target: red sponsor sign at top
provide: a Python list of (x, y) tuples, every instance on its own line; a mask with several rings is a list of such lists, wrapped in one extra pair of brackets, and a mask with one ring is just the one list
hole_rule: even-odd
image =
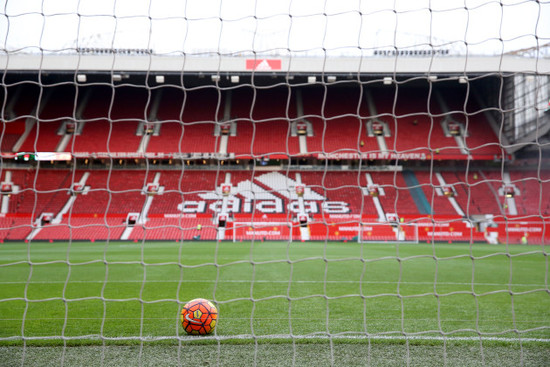
[(281, 59), (246, 59), (246, 69), (249, 70), (264, 71), (281, 70)]

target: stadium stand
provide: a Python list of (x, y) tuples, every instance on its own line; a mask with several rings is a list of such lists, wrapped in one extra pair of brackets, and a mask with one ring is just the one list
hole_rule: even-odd
[(218, 143), (214, 133), (214, 124), (223, 117), (223, 97), (213, 88), (205, 88), (191, 89), (185, 92), (180, 89), (172, 88), (163, 89), (157, 116), (160, 126), (159, 135), (152, 135), (146, 151), (155, 153), (166, 152), (190, 153), (197, 152), (216, 152)]
[(459, 204), (458, 207), (451, 202), (451, 199), (457, 200), (456, 193), (451, 186), (444, 185), (437, 177), (436, 172), (422, 171), (416, 171), (415, 174), (432, 210), (432, 216), (436, 218), (441, 215), (445, 216), (454, 215), (463, 216), (462, 209)]
[(501, 209), (499, 203), (492, 190), (492, 187), (488, 180), (483, 179), (482, 172), (478, 171), (465, 173), (456, 171), (454, 172), (443, 172), (441, 173), (446, 183), (453, 186), (457, 193), (455, 199), (468, 217), (472, 215), (492, 214), (501, 215)]
[(384, 189), (385, 195), (379, 197), (381, 203), (386, 213), (393, 213), (399, 216), (406, 214), (418, 214), (417, 208), (401, 173), (397, 172), (375, 172), (371, 174), (374, 182)]
[[(457, 221), (459, 227), (483, 219), (515, 221), (524, 218), (538, 222), (550, 213), (549, 174), (547, 170), (521, 170), (513, 165), (499, 170), (490, 163), (504, 154), (477, 100), (465, 88), (419, 85), (307, 85), (297, 88), (274, 86), (255, 88), (245, 85), (223, 90), (201, 85), (185, 88), (166, 86), (152, 90), (137, 86), (83, 85), (77, 95), (74, 88), (63, 85), (42, 90), (29, 83), (10, 88), (3, 131), (2, 153), (31, 153), (31, 165), (18, 162), (9, 169), (12, 184), (19, 188), (17, 192), (5, 192), (6, 203), (0, 223), (0, 240), (23, 239), (192, 239), (197, 236), (197, 225), (202, 226), (201, 239), (215, 239), (217, 235), (217, 214), (224, 200), (220, 185), (228, 180), (232, 187), (228, 201), (229, 229), (234, 223), (293, 223), (298, 229), (298, 198), (295, 187), (301, 182), (305, 188), (303, 213), (311, 225), (311, 238), (349, 239), (355, 225), (345, 226), (348, 232), (332, 228), (339, 223), (410, 221)], [(77, 168), (32, 162), (33, 153), (61, 150), (75, 154)], [(210, 160), (221, 151), (221, 124), (228, 122), (226, 155), (218, 156), (229, 161)], [(387, 153), (416, 153), (396, 160)], [(280, 170), (288, 161), (297, 164), (293, 169)], [(297, 121), (301, 124), (305, 136), (299, 137)], [(432, 161), (440, 166), (432, 168), (423, 163)], [(70, 137), (66, 144), (61, 143), (64, 133)], [(324, 154), (336, 154), (323, 162)], [(383, 236), (384, 230), (379, 230), (373, 236)], [(76, 126), (66, 124), (76, 118)], [(480, 231), (475, 239), (484, 240)], [(393, 164), (401, 169), (386, 169)], [(19, 98), (25, 92), (30, 98)], [(430, 239), (423, 233), (419, 239)], [(453, 161), (448, 167), (443, 161)]]
[[(323, 173), (312, 171), (290, 171), (286, 176), (270, 171), (253, 173), (240, 170), (187, 170), (183, 172), (170, 170), (91, 170), (15, 170), (10, 171), (11, 181), (22, 189), (10, 195), (9, 208), (2, 222), (2, 240), (27, 238), (33, 226), (44, 226), (33, 239), (103, 238), (119, 239), (127, 225), (126, 218), (129, 213), (142, 213), (148, 197), (152, 197), (150, 206), (142, 222), (136, 224), (129, 239), (138, 239), (144, 233), (148, 238), (163, 239), (193, 238), (193, 232), (198, 224), (203, 225), (202, 238), (216, 238), (214, 208), (220, 208), (222, 197), (220, 186), (229, 174), (233, 197), (237, 200), (231, 207), (231, 220), (260, 222), (264, 221), (287, 222), (296, 221), (296, 199), (295, 188), (298, 176), (306, 188), (306, 207), (312, 221), (323, 223), (346, 222), (355, 214), (369, 221), (378, 221), (388, 214), (406, 218), (463, 219), (487, 215), (511, 220), (515, 218), (509, 211), (503, 189), (505, 185), (500, 172), (486, 170), (464, 173), (453, 171), (429, 172), (425, 171), (389, 172), (370, 172), (371, 181), (379, 188), (375, 198), (369, 193), (364, 171), (330, 171)], [(537, 218), (548, 214), (548, 173), (541, 174), (541, 181), (525, 178), (522, 171), (510, 173), (511, 182), (517, 189), (514, 198), (518, 216), (533, 216)], [(158, 175), (160, 192), (147, 194), (146, 186)], [(70, 189), (86, 175), (85, 184), (75, 193)], [(416, 197), (419, 189), (428, 209), (424, 210)], [(417, 182), (411, 185), (406, 176), (412, 174)], [(46, 213), (52, 216), (46, 223), (40, 222)], [(97, 231), (90, 230), (84, 223), (95, 224)], [(536, 172), (530, 172), (529, 177), (536, 177)], [(452, 190), (453, 195), (447, 195), (448, 190)], [(75, 200), (67, 204), (73, 195)]]
[[(136, 225), (130, 237), (131, 240), (167, 240), (165, 239), (178, 240), (211, 239), (216, 239), (216, 228), (210, 219), (206, 218), (194, 218), (190, 219), (172, 218), (151, 218), (145, 225)], [(197, 230), (199, 223), (203, 227)]]
[(358, 116), (369, 116), (363, 104), (361, 89), (340, 87), (326, 90), (320, 87), (310, 87), (304, 89), (302, 95), (304, 107), (305, 118), (313, 124), (313, 136), (308, 138), (308, 151), (318, 153), (325, 152), (330, 153), (334, 152), (357, 151), (363, 152), (380, 150), (374, 138), (367, 136), (365, 120), (359, 119)]
[(285, 88), (254, 89), (247, 87), (233, 89), (232, 97), (231, 118), (237, 120), (237, 132), (235, 137), (229, 137), (227, 152), (234, 153), (236, 158), (247, 158), (255, 156), (261, 156), (269, 154), (272, 158), (285, 158), (289, 155), (298, 155), (299, 149), (297, 138), (291, 137), (289, 120), (295, 116), (295, 104), (293, 95)]
[(0, 132), (3, 136), (0, 148), (2, 152), (8, 152), (12, 151), (14, 146), (19, 139), (25, 131), (25, 124), (23, 119), (18, 119), (7, 123), (2, 125)]
[(72, 152), (84, 152), (86, 153), (107, 151), (107, 141), (109, 137), (110, 128), (110, 124), (108, 120), (109, 112), (109, 107), (111, 103), (112, 88), (104, 86), (96, 86), (94, 87), (84, 87), (82, 91), (82, 95), (90, 94), (90, 98), (84, 108), (81, 134), (74, 134), (72, 139), (65, 150)]
[[(459, 123), (464, 130), (464, 134), (463, 138), (466, 151), (475, 156), (493, 156), (502, 156), (504, 153), (498, 142), (498, 138), (488, 124), (484, 114), (483, 110), (479, 105), (473, 91), (470, 91), (465, 88), (454, 87), (456, 88), (444, 88), (437, 91), (441, 96), (440, 102), (432, 104), (433, 111), (441, 115), (446, 120)], [(441, 104), (445, 103), (445, 107)]]
[(65, 198), (71, 177), (70, 171), (46, 170), (26, 170), (22, 171), (16, 170), (12, 171), (12, 181), (20, 187), (19, 192), (11, 195), (10, 208), (10, 213), (19, 213), (29, 215), (36, 219), (44, 212), (56, 212), (60, 210), (65, 202)]
[(86, 217), (71, 216), (64, 219), (61, 223), (46, 225), (34, 236), (33, 240), (51, 240), (49, 239), (62, 240), (70, 239), (77, 240), (116, 240), (120, 239), (125, 226), (123, 217)]
[(30, 233), (32, 229), (32, 222), (30, 217), (5, 217), (0, 219), (0, 241), (11, 240), (15, 240), (19, 241), (25, 239)]
[[(39, 89), (36, 85), (24, 83), (20, 85), (7, 88), (6, 105), (4, 112), (4, 121), (2, 130), (3, 134), (2, 145), (2, 152), (9, 152), (17, 150), (17, 144), (21, 145), (25, 136), (27, 120), (34, 121), (36, 116), (35, 108), (37, 103), (39, 93)], [(28, 98), (22, 98), (23, 95)]]

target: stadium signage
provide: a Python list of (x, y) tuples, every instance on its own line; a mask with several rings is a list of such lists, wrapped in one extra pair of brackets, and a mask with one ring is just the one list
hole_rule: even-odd
[(76, 152), (71, 155), (76, 158), (90, 158), (107, 159), (112, 158), (133, 159), (137, 158), (164, 159), (171, 159), (169, 158), (178, 159), (223, 159), (230, 158), (231, 154), (209, 152), (199, 153), (175, 153), (153, 152), (148, 152), (144, 153), (140, 152), (92, 152), (94, 153), (86, 152)]
[(316, 192), (306, 184), (301, 182), (306, 186), (302, 195), (298, 197), (295, 187), (300, 186), (298, 182), (278, 172), (270, 172), (255, 177), (253, 181), (245, 180), (233, 183), (230, 192), (226, 193), (221, 192), (221, 187), (214, 191), (198, 194), (202, 200), (191, 200), (180, 203), (177, 208), (183, 213), (191, 213), (220, 212), (225, 198), (226, 210), (230, 213), (250, 214), (255, 212), (266, 214), (282, 214), (286, 212), (299, 213), (299, 201), (303, 199), (304, 212), (311, 214), (316, 214), (322, 212), (329, 214), (346, 214), (350, 213), (349, 203), (341, 201), (328, 201), (326, 197)]
[(245, 231), (245, 233), (248, 236), (279, 236), (281, 235), (281, 231), (279, 230), (257, 230), (252, 229)]
[(431, 157), (423, 153), (406, 153), (384, 152), (364, 153), (346, 152), (344, 153), (321, 153), (316, 156), (320, 159), (381, 159), (385, 160), (390, 159), (398, 159), (425, 160)]
[(447, 56), (451, 53), (449, 49), (410, 49), (401, 50), (389, 49), (387, 50), (374, 50), (373, 53), (374, 56), (396, 56), (419, 57), (443, 56)]
[[(497, 160), (502, 158), (501, 156), (484, 154), (475, 155), (453, 154), (428, 154), (424, 152), (403, 153), (389, 152), (366, 152), (362, 153), (354, 152), (337, 152), (335, 153), (303, 154), (298, 156), (305, 157), (314, 157), (320, 159), (338, 160), (347, 159), (355, 160), (359, 159), (372, 160), (427, 160), (431, 159), (446, 160)], [(62, 160), (71, 160), (71, 154), (73, 158), (119, 159), (225, 159), (231, 159), (235, 158), (234, 153), (216, 153), (218, 152), (191, 153), (137, 152), (77, 152), (73, 153), (65, 153), (59, 158)], [(2, 158), (12, 159), (21, 153), (2, 153)], [(267, 156), (268, 159), (288, 159), (289, 155), (275, 155)], [(240, 159), (254, 159), (254, 156), (241, 155)], [(52, 160), (49, 155), (47, 160)], [(379, 170), (388, 170), (380, 168)], [(510, 159), (509, 155), (506, 159)], [(372, 170), (375, 168), (368, 168)]]
[(263, 71), (272, 71), (281, 70), (282, 64), (281, 59), (246, 59), (246, 70)]
[(443, 231), (428, 231), (427, 234), (428, 236), (447, 237), (461, 237), (463, 236), (463, 232), (459, 232)]
[[(279, 198), (272, 200), (257, 200), (253, 202), (249, 200), (244, 200), (234, 197), (228, 200), (227, 210), (231, 213), (240, 214), (251, 214), (255, 212), (266, 214), (282, 214), (286, 212), (299, 213), (299, 205), (297, 201), (292, 201), (285, 206), (284, 200)], [(321, 203), (313, 201), (304, 201), (305, 212), (309, 214), (318, 214), (322, 211), (328, 214), (342, 214), (350, 212), (348, 203), (341, 201), (325, 201)], [(222, 200), (212, 201), (205, 200), (197, 201), (189, 200), (178, 205), (178, 210), (186, 214), (206, 213), (207, 211), (217, 212), (221, 212)]]
[(508, 232), (523, 232), (527, 233), (529, 232), (538, 233), (542, 232), (542, 228), (540, 227), (529, 227), (525, 226), (519, 227), (515, 227), (509, 226), (507, 229)]
[[(321, 153), (314, 155), (317, 159), (340, 160), (346, 159), (355, 160), (361, 159), (368, 160), (428, 160), (432, 159), (439, 160), (501, 160), (503, 156), (484, 154), (475, 155), (455, 154), (442, 154), (434, 153), (433, 155), (421, 152), (406, 153), (386, 152), (371, 152), (367, 153), (347, 152), (338, 152), (336, 153)], [(510, 159), (509, 155), (506, 159)]]

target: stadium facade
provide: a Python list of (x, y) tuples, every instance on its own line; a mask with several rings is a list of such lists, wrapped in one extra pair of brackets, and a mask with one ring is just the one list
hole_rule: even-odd
[(0, 57), (2, 69), (2, 209), (0, 213), (0, 240), (179, 240), (202, 239), (235, 240), (434, 241), (459, 241), (499, 243), (549, 243), (550, 167), (547, 146), (550, 116), (547, 110), (550, 97), (550, 60), (508, 55), (497, 57), (461, 57), (439, 54), (381, 52), (363, 57), (322, 57), (237, 55), (163, 56), (148, 50), (82, 49), (73, 54), (11, 54)]

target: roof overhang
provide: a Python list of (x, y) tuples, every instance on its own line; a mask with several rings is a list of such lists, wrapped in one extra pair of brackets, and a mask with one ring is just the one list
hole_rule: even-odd
[(221, 74), (225, 73), (246, 74), (293, 74), (378, 75), (474, 75), (519, 73), (550, 74), (550, 59), (529, 58), (511, 55), (497, 56), (444, 56), (422, 57), (399, 56), (333, 57), (280, 57), (226, 56), (214, 54), (202, 56), (168, 56), (151, 54), (147, 55), (125, 55), (114, 53), (105, 55), (75, 54), (18, 54), (0, 55), (0, 68), (7, 72), (43, 72), (84, 73), (88, 72), (103, 73), (188, 73)]

